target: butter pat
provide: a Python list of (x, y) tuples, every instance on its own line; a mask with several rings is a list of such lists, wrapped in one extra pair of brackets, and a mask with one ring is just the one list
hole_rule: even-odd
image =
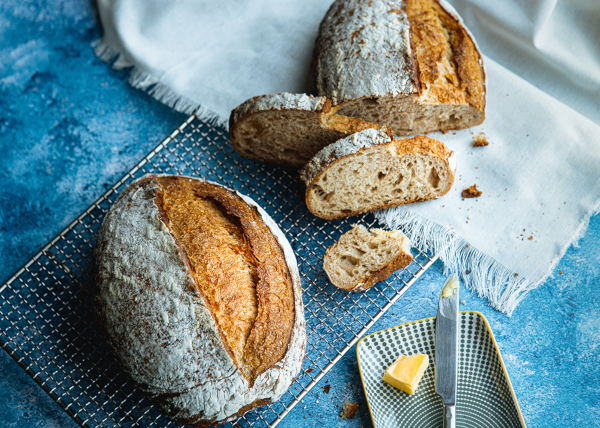
[(443, 298), (449, 298), (452, 294), (456, 294), (459, 287), (459, 284), (457, 279), (455, 275), (452, 275), (452, 277), (448, 279), (447, 283), (446, 284), (443, 288), (441, 293)]
[(428, 355), (422, 354), (418, 354), (411, 356), (402, 356), (387, 369), (382, 379), (389, 384), (409, 394), (413, 394), (415, 392), (422, 377), (429, 364), (429, 359)]

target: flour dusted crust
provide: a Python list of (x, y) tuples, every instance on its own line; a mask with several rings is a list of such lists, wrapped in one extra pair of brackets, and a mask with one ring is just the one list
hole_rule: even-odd
[(362, 149), (388, 143), (394, 140), (392, 135), (391, 137), (389, 128), (385, 127), (376, 130), (369, 130), (353, 134), (349, 137), (340, 140), (324, 148), (309, 161), (300, 172), (300, 177), (308, 188), (314, 180), (325, 171), (328, 166), (343, 157), (355, 154)]
[(379, 126), (360, 119), (336, 114), (338, 107), (332, 107), (331, 101), (324, 97), (314, 97), (304, 94), (279, 93), (253, 97), (232, 110), (229, 123), (230, 139), (235, 149), (242, 155), (251, 159), (299, 167), (303, 166), (314, 154), (327, 145), (347, 135), (364, 129)]
[[(288, 389), (303, 364), (306, 335), (299, 275), (294, 254), (285, 237), (268, 215), (249, 198), (216, 184), (186, 177), (164, 176), (147, 176), (131, 184), (119, 197), (105, 218), (97, 240), (93, 273), (100, 322), (106, 330), (108, 340), (124, 370), (159, 407), (164, 414), (181, 423), (198, 426), (209, 426), (231, 421), (248, 410), (276, 400)], [(283, 352), (275, 361), (272, 353), (263, 354), (255, 348), (249, 348), (269, 364), (250, 377), (244, 375), (233, 359), (222, 332), (213, 315), (213, 308), (199, 288), (182, 245), (176, 240), (161, 208), (161, 195), (167, 187), (173, 185), (185, 188), (217, 202), (227, 214), (243, 227), (248, 240), (257, 245), (271, 242), (264, 252), (274, 255), (257, 267), (258, 282), (256, 292), (261, 304), (255, 323), (261, 325), (267, 348), (270, 337)], [(277, 313), (278, 297), (270, 295), (271, 278), (276, 277), (282, 271), (287, 277), (285, 285), (291, 294), (292, 322), (286, 334), (285, 327), (270, 324), (261, 317), (262, 312)]]
[[(453, 184), (456, 165), (454, 153), (438, 140), (423, 136), (395, 140), (389, 127), (383, 127), (379, 129), (367, 129), (342, 139), (326, 147), (311, 159), (300, 172), (300, 177), (307, 187), (305, 197), (308, 209), (317, 216), (329, 220), (337, 219), (375, 210), (385, 209), (394, 206), (423, 201), (441, 196), (448, 192)], [(414, 161), (420, 158), (436, 163), (442, 169), (445, 176), (443, 183), (436, 192), (431, 192), (425, 197), (419, 196), (406, 199), (392, 196), (393, 191), (400, 186), (407, 186), (411, 182), (403, 179), (396, 183), (383, 181), (377, 182), (382, 175), (384, 180), (392, 179), (393, 174), (398, 172), (398, 164), (387, 170), (390, 161), (398, 160), (402, 162), (403, 158)], [(377, 154), (377, 159), (385, 161), (369, 161), (365, 163), (365, 159), (373, 154)], [(427, 177), (413, 177), (425, 185)], [(330, 211), (329, 205), (338, 203), (341, 197), (342, 203)], [(375, 194), (368, 193), (374, 186), (379, 186), (379, 190), (375, 190)], [(386, 196), (378, 203), (378, 196)], [(355, 185), (349, 183), (356, 179)], [(365, 199), (358, 202), (358, 198)]]
[(482, 57), (473, 38), (454, 9), (446, 1), (428, 0), (335, 0), (321, 24), (314, 51), (311, 71), (315, 94), (333, 99), (333, 106), (339, 106), (339, 114), (359, 118), (378, 124), (385, 123), (391, 126), (396, 136), (470, 127), (483, 122), (485, 115), (485, 74)]
[(256, 96), (245, 101), (233, 110), (230, 117), (230, 128), (243, 117), (250, 114), (270, 110), (301, 110), (317, 112), (323, 109), (327, 101), (327, 97), (316, 97), (305, 94), (279, 93)]
[(312, 64), (317, 93), (329, 97), (337, 105), (353, 99), (376, 95), (419, 94), (419, 85), (411, 44), (408, 18), (403, 2), (344, 0), (336, 0), (325, 15), (320, 27)]

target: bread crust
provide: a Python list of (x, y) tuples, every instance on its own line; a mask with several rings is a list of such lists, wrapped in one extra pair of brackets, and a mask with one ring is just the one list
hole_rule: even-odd
[[(105, 218), (97, 240), (93, 272), (99, 319), (107, 333), (107, 339), (124, 370), (157, 405), (164, 414), (178, 422), (196, 426), (209, 426), (231, 421), (248, 410), (278, 399), (292, 383), (303, 362), (306, 337), (299, 275), (294, 254), (283, 234), (266, 213), (252, 200), (220, 185), (187, 177), (151, 175), (136, 181), (123, 191)], [(260, 261), (256, 291), (259, 301), (259, 312), (249, 338), (247, 351), (261, 359), (254, 376), (245, 376), (236, 364), (212, 310), (212, 303), (203, 293), (194, 275), (195, 268), (186, 254), (185, 246), (176, 240), (165, 213), (162, 197), (170, 188), (195, 192), (197, 196), (217, 201), (231, 218), (237, 218)], [(279, 325), (281, 311), (293, 311), (291, 326)], [(289, 294), (279, 290), (282, 284), (272, 282), (284, 282)], [(281, 305), (279, 299), (290, 299), (290, 305)]]
[[(419, 49), (417, 56), (419, 64), (419, 79), (422, 85), (430, 86), (435, 85), (442, 86), (436, 91), (430, 91), (427, 95), (431, 102), (452, 103), (468, 103), (475, 107), (482, 112), (485, 112), (486, 95), (486, 78), (482, 55), (473, 36), (464, 24), (463, 20), (452, 6), (446, 0), (407, 0), (407, 8), (408, 18), (411, 25), (411, 37)], [(456, 66), (456, 74), (461, 83), (447, 84), (446, 79), (438, 79), (442, 72), (438, 65), (444, 55), (443, 46), (445, 33), (448, 33), (452, 50), (452, 59)], [(437, 18), (442, 22), (441, 29), (432, 22), (432, 18)], [(419, 37), (420, 32), (428, 36)], [(448, 76), (453, 81), (454, 76)]]
[(399, 95), (418, 94), (420, 89), (411, 42), (409, 24), (404, 2), (394, 2), (393, 6), (382, 1), (348, 0), (336, 0), (332, 5), (321, 22), (312, 58), (311, 71), (315, 93), (332, 99), (334, 105), (338, 105), (350, 100), (383, 95)]
[[(271, 94), (256, 96), (247, 100), (231, 111), (229, 122), (230, 136), (232, 136), (232, 132), (239, 120), (249, 115), (266, 111), (286, 110), (321, 111), (326, 106), (327, 98), (323, 96), (315, 96), (303, 94), (279, 93)], [(330, 104), (328, 108), (332, 108)]]
[(368, 277), (362, 282), (358, 283), (351, 291), (363, 291), (372, 287), (377, 283), (386, 279), (393, 273), (398, 270), (407, 266), (412, 262), (412, 256), (405, 254), (400, 254), (395, 260), (380, 270), (374, 273)]
[(436, 105), (462, 106), (463, 115), (469, 110), (470, 119), (452, 121), (444, 120), (433, 130), (430, 124), (413, 124), (413, 129), (394, 129), (396, 134), (401, 135), (467, 127), (479, 124), (485, 119), (486, 76), (481, 54), (474, 39), (453, 7), (444, 0), (394, 0), (390, 2), (359, 0), (336, 0), (323, 19), (313, 52), (311, 67), (313, 93), (331, 98), (335, 106), (341, 106), (340, 113), (376, 121), (370, 114), (365, 114), (365, 106), (356, 102), (386, 101), (396, 98), (411, 100), (418, 112), (419, 106)]
[(390, 127), (383, 127), (379, 130), (369, 129), (354, 134), (328, 146), (315, 155), (300, 172), (300, 177), (306, 186), (305, 198), (308, 209), (314, 214), (327, 220), (335, 220), (376, 210), (386, 209), (395, 206), (425, 201), (433, 198), (422, 198), (410, 201), (386, 204), (381, 206), (332, 216), (324, 216), (316, 211), (311, 195), (311, 188), (332, 165), (341, 159), (356, 155), (375, 146), (382, 146), (395, 156), (400, 157), (411, 153), (431, 155), (440, 158), (446, 165), (451, 176), (447, 188), (443, 190), (440, 196), (448, 192), (454, 181), (456, 165), (454, 153), (441, 142), (435, 139), (419, 135), (411, 138), (399, 139), (393, 139)]

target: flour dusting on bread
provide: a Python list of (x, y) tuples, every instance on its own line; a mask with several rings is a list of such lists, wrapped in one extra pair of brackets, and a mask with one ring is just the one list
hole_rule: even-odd
[[(94, 275), (98, 293), (97, 298), (100, 320), (107, 331), (109, 342), (125, 371), (154, 400), (164, 414), (182, 423), (204, 426), (233, 419), (251, 408), (277, 400), (287, 389), (301, 368), (306, 340), (300, 283), (294, 255), (282, 233), (256, 204), (221, 186), (190, 178), (167, 176), (150, 176), (133, 183), (119, 197), (107, 215), (99, 234), (96, 247)], [(290, 291), (291, 307), (285, 310), (292, 315), (290, 327), (264, 324), (256, 313), (253, 330), (262, 322), (261, 332), (271, 332), (259, 340), (270, 347), (268, 337), (276, 339), (275, 347), (284, 351), (281, 356), (271, 353), (261, 356), (266, 361), (274, 357), (269, 367), (254, 366), (248, 370), (231, 349), (227, 332), (218, 316), (214, 316), (216, 302), (203, 293), (208, 290), (200, 282), (208, 278), (200, 265), (195, 265), (194, 273), (190, 267), (194, 260), (185, 253), (195, 244), (178, 242), (173, 227), (184, 227), (181, 219), (169, 218), (161, 201), (167, 187), (173, 184), (197, 193), (178, 203), (191, 204), (209, 200), (202, 208), (217, 209), (233, 234), (236, 220), (250, 242), (256, 243), (267, 234), (271, 243), (264, 251), (280, 252), (278, 256), (259, 266), (256, 275), (260, 282), (261, 272), (275, 269), (287, 278), (284, 282)], [(267, 281), (257, 293), (258, 300), (273, 287)], [(269, 310), (269, 304), (265, 303), (259, 312)], [(280, 330), (284, 332), (280, 340), (276, 338)]]

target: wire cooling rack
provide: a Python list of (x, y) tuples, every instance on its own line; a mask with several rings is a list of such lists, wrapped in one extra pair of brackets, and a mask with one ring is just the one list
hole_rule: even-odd
[(121, 371), (98, 330), (89, 295), (89, 272), (96, 234), (108, 209), (123, 189), (134, 180), (148, 173), (167, 173), (199, 176), (225, 185), (252, 197), (274, 218), (289, 239), (297, 257), (302, 280), (308, 342), (303, 370), (289, 390), (279, 401), (247, 413), (234, 424), (244, 427), (275, 427), (375, 322), (435, 260), (433, 256), (413, 250), (414, 262), (364, 293), (351, 293), (340, 290), (330, 284), (322, 270), (322, 259), (326, 249), (355, 223), (360, 222), (369, 227), (377, 224), (371, 215), (331, 222), (318, 219), (306, 210), (296, 170), (255, 162), (239, 156), (232, 147), (223, 128), (214, 127), (192, 116), (47, 245), (0, 288), (0, 345), (77, 423), (87, 427), (174, 427), (179, 426), (161, 415), (152, 404)]

